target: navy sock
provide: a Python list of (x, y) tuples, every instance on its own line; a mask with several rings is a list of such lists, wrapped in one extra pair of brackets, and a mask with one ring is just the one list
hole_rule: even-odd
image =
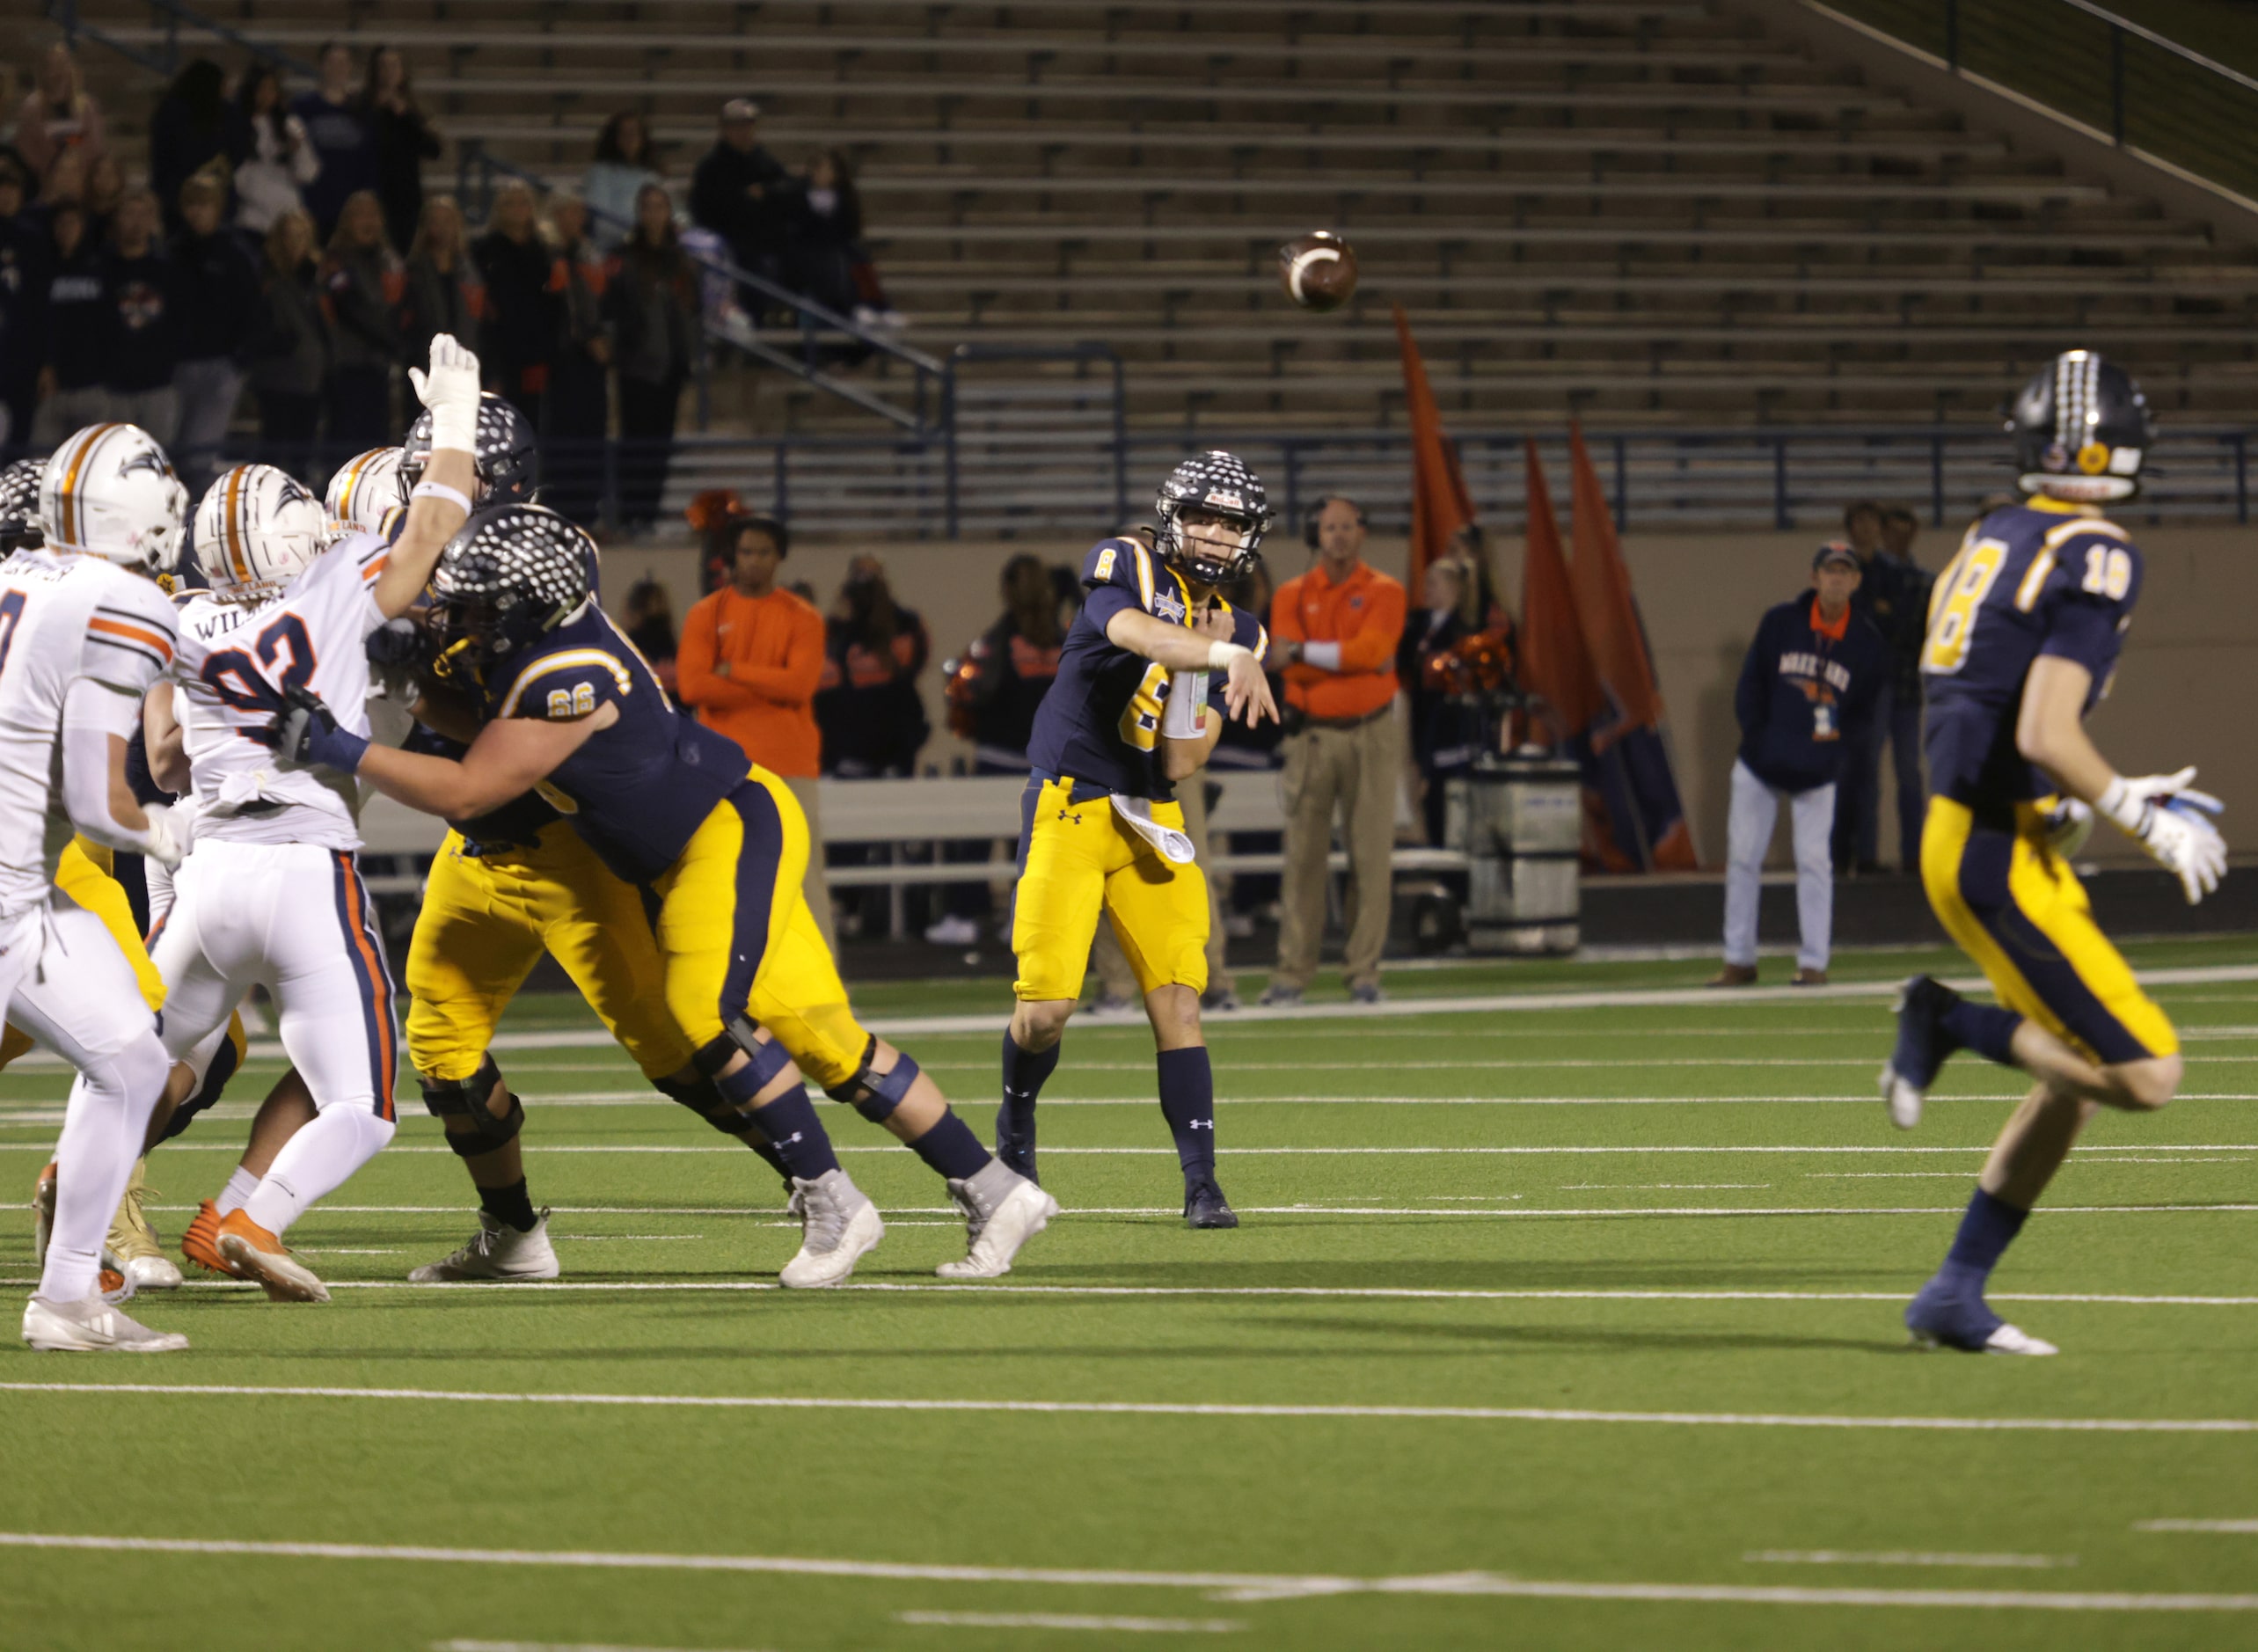
[(522, 1177), (507, 1187), (479, 1188), (481, 1208), (515, 1231), (520, 1232), (530, 1232), (538, 1219), (530, 1203), (527, 1180)]
[(1158, 1051), (1158, 1063), (1160, 1104), (1176, 1143), (1181, 1166), (1187, 1177), (1211, 1174), (1215, 1164), (1213, 1081), (1209, 1053), (1204, 1046)]
[(716, 1079), (717, 1086), (739, 1107), (745, 1110), (748, 1121), (772, 1146), (777, 1162), (787, 1175), (812, 1181), (840, 1166), (804, 1085), (796, 1085), (773, 1100), (754, 1108), (749, 1096), (739, 1096), (734, 1090), (757, 1083), (749, 1066)]
[(1056, 1068), (1063, 1048), (1063, 1040), (1042, 1051), (1031, 1052), (1019, 1046), (1007, 1028), (1003, 1037), (1002, 1050), (1003, 1107), (1016, 1118), (1024, 1119), (1031, 1115), (1041, 1088)]
[(909, 1144), (930, 1168), (948, 1180), (968, 1180), (978, 1174), (991, 1160), (991, 1155), (959, 1116), (950, 1109), (924, 1134)]
[(1939, 1274), (1955, 1285), (1980, 1295), (1994, 1267), (2025, 1223), (2029, 1211), (2011, 1205), (1978, 1187), (1971, 1197), (1956, 1235)]
[(2004, 1065), (2017, 1065), (2012, 1051), (2013, 1034), (2023, 1018), (2015, 1012), (1994, 1005), (1981, 1005), (1962, 999), (1947, 1007), (1939, 1018), (1939, 1024), (1956, 1045)]

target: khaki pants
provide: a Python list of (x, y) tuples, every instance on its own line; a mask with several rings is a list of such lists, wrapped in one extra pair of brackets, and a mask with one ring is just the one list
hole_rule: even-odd
[(1401, 735), (1392, 708), (1350, 728), (1309, 726), (1285, 741), (1282, 786), (1286, 825), (1279, 956), (1273, 983), (1304, 988), (1317, 970), (1326, 915), (1327, 866), (1336, 813), (1342, 818), (1349, 862), (1349, 931), (1344, 957), (1344, 979), (1350, 987), (1377, 982), (1391, 915), (1392, 848), (1397, 796), (1403, 764)]
[[(1226, 965), (1222, 896), (1228, 891), (1228, 879), (1208, 869), (1210, 858), (1208, 809), (1204, 773), (1197, 773), (1177, 786), (1177, 799), (1182, 809), (1185, 830), (1193, 841), (1197, 860), (1205, 871), (1209, 917), (1209, 937), (1205, 951), (1210, 991), (1235, 992), (1235, 982)], [(1099, 925), (1091, 961), (1107, 994), (1136, 1004), (1140, 998), (1133, 971), (1109, 924)]]
[(825, 872), (819, 795), (820, 780), (815, 778), (779, 778), (806, 816), (810, 848), (803, 883), (807, 905), (827, 947), (837, 958), (837, 949), (831, 902)]

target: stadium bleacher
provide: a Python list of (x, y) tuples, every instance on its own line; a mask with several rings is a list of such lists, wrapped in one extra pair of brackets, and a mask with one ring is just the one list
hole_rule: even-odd
[[(226, 24), (300, 57), (337, 33), (406, 49), (427, 106), (452, 141), (560, 184), (577, 179), (602, 119), (620, 106), (644, 110), (685, 180), (725, 96), (750, 91), (764, 106), (764, 141), (790, 164), (819, 147), (844, 149), (859, 166), (874, 254), (919, 350), (1105, 341), (1126, 362), (1124, 417), (1133, 428), (1377, 428), (1398, 416), (1401, 387), (1389, 301), (1413, 307), (1443, 412), (1471, 428), (1516, 428), (1579, 413), (1612, 428), (1988, 420), (1999, 391), (2066, 338), (2138, 360), (2152, 401), (2181, 423), (2240, 421), (2258, 407), (2258, 249), (1885, 91), (1707, 4), (1223, 0), (1196, 7), (1126, 0), (940, 5), (887, 0), (405, 0), (383, 6), (235, 0)], [(1273, 252), (1281, 238), (1319, 222), (1343, 230), (1363, 249), (1368, 282), (1351, 309), (1319, 326), (1276, 303)], [(123, 41), (199, 48), (196, 29), (126, 0), (91, 0), (80, 13)], [(802, 388), (764, 396), (764, 429), (866, 430), (868, 414)], [(1028, 359), (987, 376), (1030, 389), (1075, 380), (1085, 363)], [(147, 103), (146, 78), (110, 103), (129, 127)]]

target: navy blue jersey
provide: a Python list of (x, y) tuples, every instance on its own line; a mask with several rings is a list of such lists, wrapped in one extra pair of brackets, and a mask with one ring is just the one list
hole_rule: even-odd
[(593, 714), (607, 703), (617, 706), (617, 720), (594, 734), (535, 788), (539, 797), (563, 815), (614, 874), (632, 883), (648, 883), (672, 865), (713, 807), (746, 779), (750, 768), (735, 742), (678, 715), (647, 662), (594, 603), (488, 684), (482, 710), (488, 719), (518, 717), (570, 721)]
[[(1173, 791), (1164, 777), (1159, 748), (1161, 716), (1170, 675), (1166, 668), (1111, 643), (1104, 629), (1115, 615), (1131, 608), (1188, 628), (1195, 623), (1191, 590), (1180, 574), (1136, 540), (1111, 537), (1094, 545), (1085, 559), (1082, 581), (1089, 594), (1061, 647), (1056, 676), (1036, 712), (1027, 756), (1036, 772), (1091, 782), (1110, 792), (1156, 800), (1170, 800)], [(1268, 632), (1253, 615), (1222, 604), (1233, 625), (1232, 640), (1262, 657), (1268, 652)], [(1209, 676), (1209, 703), (1222, 707), (1225, 675), (1217, 671)]]
[(2027, 674), (2040, 655), (2061, 656), (2086, 667), (2093, 679), (2086, 712), (2107, 693), (2144, 574), (2142, 557), (2122, 527), (2071, 507), (2037, 501), (1993, 512), (1970, 529), (1955, 559), (1935, 582), (1922, 659), (1922, 682), (1928, 700), (1924, 735), (1932, 793), (1969, 806), (1981, 824), (2007, 825), (2016, 803), (2048, 794), (2054, 786), (2018, 752), (2015, 734)]
[(1816, 596), (1809, 589), (1766, 611), (1746, 657), (1736, 691), (1736, 714), (1742, 731), (1738, 758), (1767, 786), (1793, 793), (1838, 782), (1845, 760), (1845, 734), (1863, 725), (1874, 713), (1876, 698), (1891, 670), (1886, 645), (1869, 620), (1853, 607), (1845, 613), (1838, 633), (1823, 627)]

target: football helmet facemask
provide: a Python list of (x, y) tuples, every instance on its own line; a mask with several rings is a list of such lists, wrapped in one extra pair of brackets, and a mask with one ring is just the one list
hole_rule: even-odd
[[(1157, 496), (1155, 552), (1193, 581), (1208, 587), (1233, 584), (1252, 572), (1261, 537), (1275, 519), (1261, 479), (1234, 456), (1223, 450), (1212, 450), (1181, 462), (1162, 484)], [(1234, 532), (1227, 542), (1187, 534), (1184, 518), (1188, 513), (1224, 523)]]
[(2064, 352), (2031, 378), (2012, 405), (2006, 428), (2014, 436), (2018, 483), (2024, 492), (2075, 503), (2101, 504), (2129, 499), (2137, 492), (2142, 463), (2153, 441), (2154, 428), (2143, 392), (2127, 371), (2090, 350)]
[(559, 513), (532, 504), (509, 503), (474, 513), (443, 548), (433, 575), (429, 626), (436, 652), (433, 671), (442, 678), (483, 681), (488, 671), (574, 618), (591, 598), (590, 572), (596, 562), (594, 545), (585, 531)]

